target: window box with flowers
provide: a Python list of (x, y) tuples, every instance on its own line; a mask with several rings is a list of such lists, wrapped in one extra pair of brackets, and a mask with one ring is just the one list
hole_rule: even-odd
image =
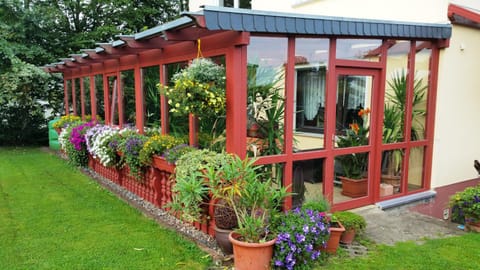
[[(368, 184), (367, 177), (368, 157), (368, 153), (353, 153), (336, 157), (336, 160), (340, 163), (343, 174), (337, 177), (342, 181), (342, 195), (348, 196), (353, 198), (365, 196), (367, 194)], [(337, 146), (342, 148), (362, 146), (368, 144), (368, 139), (369, 129), (367, 121), (370, 110), (369, 108), (359, 110), (358, 115), (363, 121), (360, 123), (354, 122), (349, 125), (350, 129), (346, 130), (346, 134), (344, 136), (340, 136), (337, 142)]]
[[(186, 146), (183, 139), (177, 138), (173, 136), (164, 134), (160, 135), (157, 134), (147, 139), (139, 153), (139, 158), (141, 163), (145, 165), (150, 165), (160, 170), (166, 171), (172, 173), (173, 173), (174, 169), (174, 164), (178, 156), (174, 156), (173, 152), (177, 153), (182, 151), (179, 149), (185, 149), (179, 145), (183, 145)], [(171, 149), (172, 155), (169, 154)]]

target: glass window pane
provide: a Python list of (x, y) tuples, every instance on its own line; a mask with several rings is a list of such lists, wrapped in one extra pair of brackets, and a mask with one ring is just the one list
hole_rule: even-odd
[(71, 84), (71, 80), (66, 80), (66, 92), (68, 103), (69, 109), (68, 107), (68, 112), (65, 112), (69, 114), (73, 112), (72, 107), (72, 103)]
[(96, 103), (97, 115), (103, 118), (105, 118), (105, 111), (103, 83), (103, 76), (100, 74), (96, 75), (95, 76), (95, 89)]
[(151, 127), (160, 128), (160, 94), (157, 86), (160, 80), (159, 66), (152, 66), (143, 68), (142, 69), (143, 86), (144, 96), (144, 119), (146, 127)]
[(382, 153), (381, 174), (382, 172), (380, 187), (380, 196), (387, 196), (399, 193), (401, 192), (401, 185), (402, 167), (404, 155), (404, 149), (394, 149), (396, 150), (383, 151)]
[(336, 58), (339, 59), (357, 60), (370, 61), (378, 62), (380, 58), (380, 48), (382, 44), (382, 40), (364, 39), (337, 39), (337, 45)]
[(294, 151), (301, 151), (324, 148), (325, 101), (326, 81), (326, 71), (328, 63), (328, 57), (329, 39), (316, 39), (296, 38), (295, 67), (296, 80), (295, 95), (294, 138)]
[(372, 78), (371, 76), (340, 75), (337, 79), (337, 95), (336, 118), (336, 146), (341, 148), (365, 145), (369, 144), (369, 135), (370, 117)]
[(334, 167), (335, 171), (334, 203), (344, 202), (352, 199), (367, 196), (369, 179), (368, 178), (368, 171), (369, 155), (366, 151), (365, 153), (358, 153), (342, 155), (335, 158), (335, 163)]
[(425, 151), (424, 147), (416, 147), (411, 149), (409, 159), (408, 182), (408, 191), (414, 191), (424, 187), (423, 175), (424, 163), (424, 155)]
[[(169, 132), (177, 137), (181, 137), (188, 141), (189, 131), (189, 122), (188, 115), (183, 116), (175, 115), (169, 112)], [(165, 67), (166, 79), (168, 86), (173, 86), (172, 79), (171, 81), (173, 75), (188, 65), (187, 60), (182, 62), (167, 64)]]
[(119, 91), (118, 90), (118, 86), (117, 77), (115, 76), (109, 76), (108, 79), (108, 92), (110, 104), (107, 106), (110, 106), (110, 118), (109, 120), (112, 125), (119, 125), (118, 103), (118, 95)]
[(85, 115), (91, 115), (91, 111), (90, 86), (90, 77), (84, 77), (83, 80), (84, 89)]
[(410, 48), (410, 41), (395, 41), (388, 50), (387, 67), (387, 77), (385, 95), (383, 129), (383, 143), (392, 143), (404, 141), (404, 131), (406, 104), (406, 86), (408, 57)]
[(303, 203), (311, 201), (318, 200), (323, 197), (323, 169), (324, 159), (314, 159), (312, 160), (295, 161), (293, 164), (292, 191), (294, 194), (292, 197), (292, 204), (293, 208), (301, 206)]
[(76, 78), (75, 80), (74, 78), (75, 96), (75, 100), (76, 110), (74, 113), (77, 115), (81, 116), (82, 109), (81, 104), (81, 99), (80, 82), (80, 78)]
[(430, 67), (429, 65), (432, 51), (430, 47), (430, 42), (425, 42), (419, 41), (415, 43), (417, 52), (415, 58), (415, 70), (414, 95), (412, 105), (412, 117), (411, 140), (421, 140), (425, 139), (425, 128), (427, 108), (427, 103)]
[(121, 71), (122, 84), (123, 104), (123, 124), (127, 124), (135, 127), (136, 120), (135, 122), (136, 117), (135, 92), (135, 83), (134, 70)]
[(247, 148), (255, 155), (273, 155), (283, 153), (284, 131), (284, 120), (285, 106), (284, 102), (285, 72), (285, 65), (287, 57), (287, 38), (267, 37), (251, 37), (250, 43), (247, 49), (247, 58), (248, 64), (247, 68), (248, 78), (247, 108), (248, 118), (247, 129), (257, 129), (256, 133), (256, 137), (249, 137), (247, 143)]

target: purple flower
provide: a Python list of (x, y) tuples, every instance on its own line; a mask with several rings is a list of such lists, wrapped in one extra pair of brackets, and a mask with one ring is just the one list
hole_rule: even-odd
[(305, 241), (305, 235), (297, 233), (296, 234), (296, 241), (299, 243), (301, 243)]

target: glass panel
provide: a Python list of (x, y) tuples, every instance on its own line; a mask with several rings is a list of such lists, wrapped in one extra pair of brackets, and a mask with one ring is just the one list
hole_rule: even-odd
[(75, 96), (76, 112), (73, 112), (77, 115), (81, 116), (82, 109), (81, 105), (81, 97), (80, 84), (80, 80), (81, 79), (77, 78), (75, 80), (74, 78)]
[(136, 121), (136, 115), (135, 92), (135, 83), (134, 70), (121, 71), (122, 84), (123, 98), (123, 113), (124, 111), (123, 120), (123, 124), (134, 126)]
[(370, 109), (372, 89), (372, 76), (363, 76), (339, 75), (337, 82), (337, 95), (336, 118), (336, 147), (340, 148), (367, 145), (369, 141)]
[(103, 77), (100, 73), (99, 75), (95, 75), (95, 87), (96, 103), (97, 115), (103, 118), (105, 118), (104, 96), (103, 83)]
[(387, 68), (387, 76), (385, 96), (383, 128), (383, 143), (392, 143), (404, 141), (404, 127), (405, 111), (406, 85), (408, 57), (410, 46), (410, 41), (396, 41), (388, 43), (392, 46), (388, 49)]
[(334, 192), (334, 203), (337, 203), (349, 200), (352, 198), (357, 198), (367, 196), (368, 190), (368, 162), (369, 156), (367, 152), (363, 153), (359, 153), (342, 155), (335, 158), (335, 178), (334, 185), (335, 183)]
[(248, 63), (247, 70), (248, 75), (247, 79), (248, 83), (247, 111), (248, 115), (247, 132), (248, 137), (247, 148), (255, 155), (273, 155), (283, 153), (284, 131), (284, 120), (285, 106), (284, 102), (285, 72), (285, 65), (287, 57), (287, 38), (265, 37), (251, 37), (250, 43), (247, 50), (247, 59)]
[(69, 109), (68, 107), (68, 112), (69, 114), (73, 112), (72, 105), (71, 85), (71, 80), (67, 80), (66, 83), (66, 92), (68, 103)]
[[(177, 137), (183, 137), (188, 142), (189, 128), (189, 123), (188, 116), (180, 116), (169, 113), (169, 130), (171, 134), (173, 134)], [(173, 86), (171, 80), (173, 75), (188, 65), (188, 62), (184, 61), (181, 62), (169, 64), (165, 66), (166, 78), (167, 83), (169, 86)]]
[(109, 103), (110, 109), (110, 114), (111, 112), (110, 119), (109, 119), (111, 124), (113, 125), (117, 125), (119, 124), (118, 103), (118, 88), (117, 77), (115, 76), (109, 76), (108, 79), (108, 92), (110, 104)]
[(415, 58), (415, 71), (414, 94), (412, 105), (413, 108), (412, 113), (412, 119), (411, 140), (421, 140), (425, 139), (425, 128), (427, 108), (427, 103), (429, 80), (429, 66), (431, 54), (430, 42), (425, 42), (419, 41), (415, 43), (417, 52)]
[[(200, 118), (199, 125), (199, 146), (202, 148), (206, 148), (210, 149), (214, 151), (221, 152), (226, 149), (226, 115), (205, 115)], [(215, 64), (225, 67), (225, 55), (215, 56), (210, 58)]]
[(326, 71), (328, 63), (328, 57), (329, 39), (314, 39), (296, 38), (295, 67), (296, 80), (295, 97), (294, 138), (294, 151), (301, 151), (317, 149), (324, 149), (324, 144), (325, 105)]
[(301, 206), (305, 202), (317, 200), (323, 197), (323, 169), (324, 159), (312, 159), (314, 160), (295, 161), (293, 164), (293, 178), (292, 191), (294, 194), (292, 197), (293, 208)]
[(371, 61), (378, 62), (380, 58), (380, 48), (382, 44), (382, 40), (364, 39), (337, 39), (337, 48), (336, 55), (337, 59), (361, 60), (366, 61)]
[(381, 172), (382, 172), (380, 188), (380, 196), (387, 196), (401, 192), (401, 180), (403, 159), (405, 153), (403, 149), (396, 149), (394, 150), (384, 151), (382, 154)]
[(240, 4), (239, 2), (240, 5), (239, 8), (250, 9), (251, 9), (251, 0), (239, 0)]
[(158, 129), (161, 125), (160, 124), (160, 94), (157, 86), (160, 80), (159, 66), (148, 67), (142, 68), (143, 87), (144, 95), (144, 119), (146, 127), (153, 127)]
[(424, 147), (416, 147), (411, 149), (409, 159), (408, 185), (408, 191), (414, 191), (424, 187), (423, 175), (424, 163)]
[(84, 89), (85, 115), (91, 115), (91, 111), (90, 88), (90, 78), (88, 77), (84, 77), (83, 80)]

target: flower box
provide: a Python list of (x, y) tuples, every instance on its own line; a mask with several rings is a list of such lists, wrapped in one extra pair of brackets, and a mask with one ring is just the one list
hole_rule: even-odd
[(153, 155), (152, 158), (152, 166), (162, 171), (165, 171), (173, 174), (175, 170), (175, 165), (166, 161), (165, 158), (162, 157), (157, 155)]

